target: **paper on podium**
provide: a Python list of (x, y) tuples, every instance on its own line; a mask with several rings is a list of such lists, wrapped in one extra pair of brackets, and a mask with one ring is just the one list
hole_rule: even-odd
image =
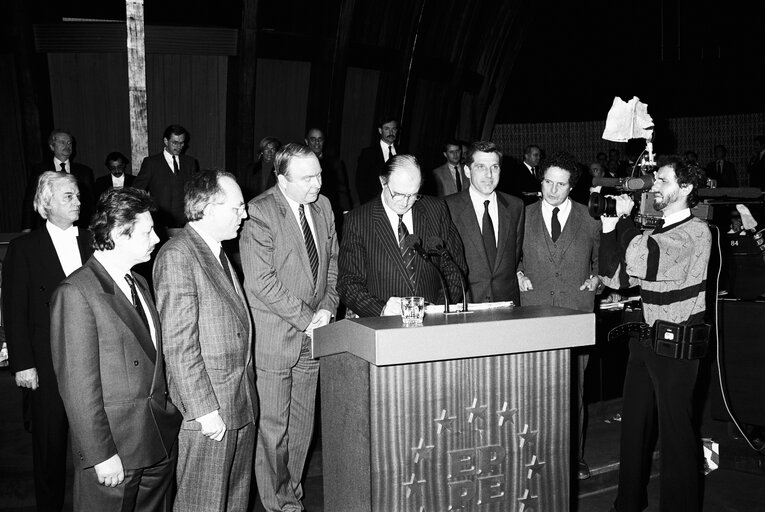
[[(468, 311), (475, 311), (515, 307), (515, 306), (513, 301), (503, 301), (499, 302), (479, 303), (468, 303)], [(425, 309), (426, 314), (444, 313), (444, 306), (442, 305), (428, 304)], [(449, 309), (450, 313), (461, 311), (462, 304), (461, 302), (456, 304), (450, 304)]]

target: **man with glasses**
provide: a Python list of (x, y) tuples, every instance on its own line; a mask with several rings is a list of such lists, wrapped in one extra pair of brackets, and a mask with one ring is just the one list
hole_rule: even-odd
[(413, 253), (407, 235), (414, 235), (425, 249), (432, 249), (439, 244), (449, 251), (454, 263), (440, 257), (434, 259), (446, 279), (449, 288), (446, 292), (452, 302), (461, 298), (460, 270), (465, 268), (463, 246), (456, 228), (451, 220), (445, 203), (441, 199), (418, 195), (423, 179), (417, 158), (410, 155), (395, 155), (387, 163), (378, 178), (383, 190), (381, 194), (347, 215), (340, 252), (338, 290), (343, 301), (352, 312), (363, 317), (400, 314), (400, 298), (407, 296), (421, 296), (431, 303), (443, 303), (442, 288), (437, 269)]
[(142, 162), (140, 171), (133, 184), (134, 187), (148, 191), (157, 206), (157, 211), (155, 215), (155, 226), (160, 237), (165, 236), (164, 228), (179, 228), (184, 226), (187, 220), (184, 214), (184, 185), (199, 168), (197, 160), (182, 153), (188, 141), (189, 134), (185, 128), (174, 123), (166, 128), (163, 135), (163, 141), (164, 147), (161, 153), (147, 157)]
[(208, 511), (247, 510), (250, 488), (257, 416), (257, 397), (254, 386), (251, 324), (243, 290), (220, 242), (234, 238), (247, 214), (241, 191), (233, 175), (224, 171), (198, 172), (186, 185), (185, 208), (188, 224), (162, 247), (154, 264), (153, 280), (162, 329), (170, 397), (179, 408), (184, 418), (179, 436), (175, 511)]
[(105, 191), (111, 188), (118, 188), (131, 187), (136, 177), (126, 171), (130, 160), (119, 152), (110, 152), (105, 159), (105, 167), (109, 170), (109, 174), (99, 177), (95, 183), (95, 196), (97, 200)]
[(311, 342), (314, 330), (328, 324), (339, 304), (336, 289), (338, 248), (332, 209), (327, 198), (319, 194), (322, 184), (322, 169), (314, 152), (306, 146), (290, 143), (277, 152), (275, 163), (278, 184), (249, 202), (250, 218), (245, 224), (240, 242), (245, 279), (245, 287), (253, 320), (257, 330), (256, 357), (257, 389), (261, 402), (260, 421), (255, 462), (257, 485), (263, 507), (269, 512), (302, 511), (303, 488), (301, 483), (307, 453), (313, 431), (319, 361), (311, 358)]

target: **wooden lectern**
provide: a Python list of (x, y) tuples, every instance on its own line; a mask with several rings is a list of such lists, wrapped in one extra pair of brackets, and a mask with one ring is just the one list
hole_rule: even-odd
[(403, 328), (400, 317), (380, 317), (343, 320), (314, 331), (313, 356), (321, 359), (321, 386), (322, 448), (325, 510), (335, 512), (438, 512), (563, 511), (569, 508), (570, 410), (570, 347), (595, 344), (595, 314), (547, 306), (483, 310), (468, 314), (427, 314), (422, 326)]

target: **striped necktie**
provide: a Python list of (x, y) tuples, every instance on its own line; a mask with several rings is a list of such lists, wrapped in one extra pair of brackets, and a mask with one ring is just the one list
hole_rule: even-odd
[(299, 214), (302, 231), (314, 281), (316, 284), (318, 272), (318, 255), (314, 239), (306, 218), (303, 203), (299, 207)]
[(414, 261), (415, 253), (412, 248), (404, 244), (404, 240), (409, 234), (408, 230), (403, 221), (403, 215), (399, 215), (398, 230), (398, 240), (401, 254), (411, 285), (414, 286), (415, 282), (415, 272)]

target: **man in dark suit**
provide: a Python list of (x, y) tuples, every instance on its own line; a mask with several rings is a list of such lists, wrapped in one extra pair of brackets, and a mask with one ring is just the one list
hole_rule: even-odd
[(325, 140), (324, 132), (318, 128), (310, 128), (306, 133), (305, 142), (318, 158), (322, 169), (322, 180), (321, 193), (328, 198), (331, 204), (335, 218), (336, 231), (340, 233), (344, 213), (350, 211), (353, 206), (346, 169), (344, 162), (335, 156), (326, 154), (324, 150)]
[(506, 166), (509, 172), (503, 173), (498, 189), (502, 191), (518, 197), (522, 199), (525, 205), (533, 204), (538, 201), (540, 189), (538, 170), (541, 159), (541, 149), (535, 145), (529, 145), (525, 148), (522, 162), (512, 165)]
[(363, 317), (400, 314), (400, 299), (406, 296), (421, 296), (431, 303), (443, 303), (442, 287), (438, 270), (415, 254), (406, 242), (408, 234), (417, 237), (425, 248), (442, 244), (452, 256), (453, 263), (439, 257), (438, 265), (448, 284), (446, 292), (451, 302), (461, 297), (461, 284), (460, 269), (465, 270), (463, 247), (457, 229), (451, 221), (446, 204), (439, 198), (418, 195), (423, 179), (417, 159), (410, 155), (397, 155), (389, 160), (378, 179), (383, 189), (381, 195), (349, 213), (346, 218), (340, 253), (338, 290), (345, 305), (356, 314)]
[(30, 407), (33, 456), (33, 467), (37, 510), (60, 512), (64, 504), (68, 423), (56, 380), (51, 356), (50, 313), (48, 305), (54, 290), (64, 278), (82, 265), (92, 252), (87, 231), (74, 227), (80, 208), (77, 180), (72, 174), (48, 171), (40, 175), (33, 202), (36, 210), (47, 223), (26, 235), (11, 241), (3, 265), (3, 317), (5, 321), (10, 368), (15, 374), (16, 384), (23, 389), (25, 405)]
[(105, 167), (109, 170), (109, 174), (99, 177), (95, 183), (95, 198), (97, 199), (107, 190), (111, 188), (131, 187), (136, 177), (131, 174), (125, 172), (129, 163), (129, 159), (119, 152), (113, 152), (108, 154), (105, 160)]
[(472, 143), (467, 153), (464, 172), (469, 180), (469, 188), (457, 194), (451, 195), (445, 199), (452, 219), (462, 239), (464, 246), (470, 297), (471, 302), (513, 301), (516, 305), (520, 305), (518, 284), (516, 272), (520, 258), (524, 235), (524, 203), (518, 198), (496, 191), (501, 169), (500, 165), (502, 154), (495, 144), (485, 141)]
[(185, 209), (189, 223), (161, 248), (154, 266), (153, 279), (162, 326), (170, 396), (180, 408), (185, 420), (180, 433), (175, 512), (247, 510), (252, 472), (252, 461), (255, 444), (257, 410), (252, 351), (252, 329), (243, 291), (220, 243), (235, 238), (242, 221), (247, 215), (242, 193), (233, 175), (223, 171), (201, 171), (186, 184)]
[(338, 249), (332, 209), (326, 197), (319, 195), (322, 171), (317, 157), (308, 147), (290, 142), (277, 153), (275, 167), (278, 183), (248, 204), (250, 217), (244, 226), (240, 242), (247, 295), (253, 320), (257, 328), (256, 357), (257, 388), (261, 404), (260, 423), (255, 460), (255, 472), (261, 501), (267, 512), (302, 510), (303, 488), (301, 482), (307, 453), (313, 430), (319, 362), (311, 358), (311, 343), (314, 329), (327, 325), (338, 307), (338, 296), (336, 290)]
[(380, 193), (379, 180), (378, 178), (386, 162), (393, 156), (399, 153), (399, 149), (395, 144), (398, 137), (399, 127), (397, 119), (391, 116), (387, 116), (382, 119), (378, 125), (379, 140), (371, 146), (363, 149), (359, 155), (355, 178), (355, 182), (359, 200), (359, 204), (364, 204)]
[[(600, 222), (590, 217), (587, 206), (570, 200), (569, 195), (579, 178), (580, 170), (573, 156), (562, 152), (553, 155), (544, 163), (542, 171), (542, 201), (526, 207), (525, 228), (522, 256), (518, 280), (521, 292), (521, 305), (550, 305), (590, 312), (594, 311), (594, 299), (601, 285), (598, 275), (598, 255), (600, 240)], [(589, 478), (589, 469), (583, 457), (584, 406), (583, 399), (584, 373), (588, 358), (587, 354), (580, 354), (577, 360), (579, 420), (578, 474), (580, 479)]]
[(467, 176), (463, 171), (462, 160), (464, 155), (462, 153), (462, 146), (460, 142), (452, 139), (448, 141), (444, 144), (444, 150), (443, 154), (447, 162), (433, 170), (433, 177), (436, 187), (436, 194), (440, 197), (448, 196), (467, 189), (469, 185)]
[(184, 210), (184, 185), (199, 168), (197, 160), (193, 157), (182, 154), (189, 135), (184, 127), (175, 124), (167, 127), (163, 134), (164, 149), (161, 153), (147, 157), (143, 161), (138, 175), (133, 183), (133, 187), (148, 191), (157, 206), (157, 211), (154, 216), (160, 236), (164, 236), (164, 229), (184, 227), (186, 221)]
[(33, 200), (36, 190), (38, 177), (44, 172), (48, 171), (65, 172), (76, 177), (80, 196), (80, 219), (75, 225), (87, 228), (94, 205), (94, 178), (92, 169), (82, 164), (71, 161), (74, 150), (74, 138), (70, 133), (59, 129), (53, 129), (48, 138), (48, 146), (52, 153), (53, 157), (32, 166), (23, 204), (22, 223), (22, 230), (27, 231), (38, 227), (44, 223), (33, 206)]
[(74, 510), (170, 511), (170, 488), (177, 455), (177, 437), (181, 416), (168, 398), (163, 360), (162, 339), (158, 315), (146, 281), (130, 269), (138, 263), (148, 261), (157, 241), (150, 212), (154, 205), (148, 195), (139, 189), (111, 189), (99, 201), (91, 224), (96, 252), (85, 264), (62, 282), (53, 294), (51, 305), (51, 346), (56, 377), (69, 420), (74, 466)]

